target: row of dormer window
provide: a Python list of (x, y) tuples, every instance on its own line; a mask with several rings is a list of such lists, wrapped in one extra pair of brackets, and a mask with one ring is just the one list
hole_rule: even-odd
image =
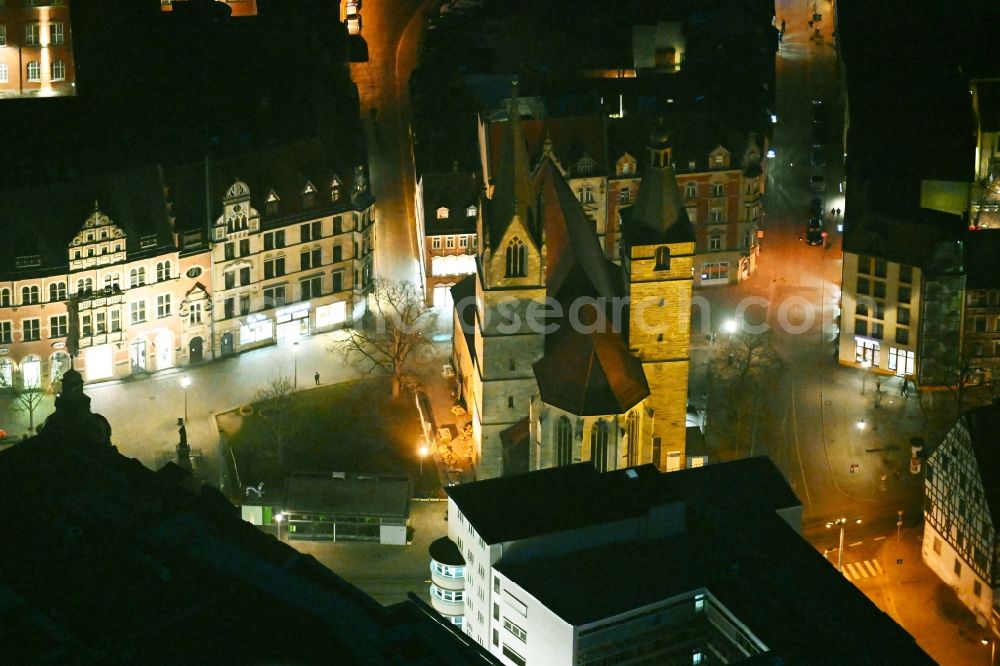
[[(450, 208), (442, 206), (436, 209), (436, 219), (447, 219), (451, 213)], [(477, 212), (476, 206), (469, 206), (465, 209), (466, 217), (468, 218), (472, 218), (476, 216)]]

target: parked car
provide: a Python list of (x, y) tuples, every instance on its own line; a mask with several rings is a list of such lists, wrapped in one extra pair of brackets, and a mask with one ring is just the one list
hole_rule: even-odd
[(825, 152), (823, 146), (819, 144), (815, 144), (812, 148), (810, 159), (811, 166), (821, 168), (826, 166), (826, 161)]
[(819, 193), (825, 191), (825, 180), (823, 175), (815, 175), (810, 178), (810, 189), (812, 192)]
[(349, 35), (359, 35), (361, 32), (361, 16), (358, 10), (358, 4), (348, 3), (346, 10), (346, 22), (348, 29)]
[(824, 243), (826, 235), (824, 225), (821, 218), (811, 218), (807, 224), (806, 235), (806, 242), (810, 245), (820, 245)]

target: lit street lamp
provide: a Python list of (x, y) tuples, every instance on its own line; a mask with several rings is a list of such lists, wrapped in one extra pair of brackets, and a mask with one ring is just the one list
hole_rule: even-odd
[(187, 376), (181, 377), (180, 383), (183, 389), (184, 393), (184, 420), (185, 426), (188, 421), (188, 409), (187, 390), (191, 383), (191, 379)]
[(298, 353), (300, 349), (300, 343), (297, 341), (295, 341), (292, 346), (293, 347), (294, 371), (293, 388), (297, 388), (297, 363)]
[(279, 512), (274, 515), (274, 519), (277, 525), (277, 537), (280, 542), (281, 539), (281, 524), (284, 518), (283, 512)]
[(866, 423), (864, 419), (863, 418), (859, 418), (856, 423), (856, 426), (858, 430), (864, 430), (866, 427)]
[(421, 443), (418, 449), (418, 453), (420, 464), (420, 476), (422, 479), (423, 471), (423, 463), (429, 452), (429, 448), (425, 443)]
[(986, 639), (981, 639), (981, 644), (985, 646), (986, 645), (990, 645), (990, 666), (991, 666), (995, 663), (996, 639), (994, 638), (990, 640)]
[(739, 327), (737, 322), (733, 319), (728, 319), (723, 322), (722, 328), (723, 332), (731, 335), (737, 332)]
[[(826, 527), (829, 529), (835, 526), (839, 526), (839, 542), (837, 568), (837, 572), (843, 572), (842, 564), (844, 546), (845, 526), (848, 522), (847, 518), (842, 517), (826, 523)], [(853, 520), (857, 525), (862, 523), (861, 517)]]

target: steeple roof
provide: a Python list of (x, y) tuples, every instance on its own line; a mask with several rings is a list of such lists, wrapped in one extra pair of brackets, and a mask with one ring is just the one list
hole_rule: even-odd
[(587, 217), (556, 164), (550, 158), (544, 157), (534, 177), (534, 187), (537, 191), (540, 204), (538, 211), (539, 221), (544, 230), (546, 248), (546, 282), (549, 296), (557, 297), (562, 295), (601, 296), (608, 298), (623, 295), (623, 289), (618, 268), (604, 255), (591, 220)]
[[(661, 126), (654, 130), (647, 145), (649, 159), (635, 202), (631, 208), (622, 211), (625, 240), (631, 245), (637, 245), (694, 241), (694, 233), (681, 200), (672, 164), (667, 157), (670, 153), (671, 146), (669, 134)], [(655, 156), (659, 156), (663, 161), (656, 161)]]
[(494, 181), (494, 192), (489, 208), (488, 222), (490, 246), (495, 249), (512, 219), (517, 216), (532, 233), (537, 233), (532, 207), (535, 198), (531, 170), (519, 117), (517, 85), (516, 80), (513, 85), (512, 99), (508, 101), (508, 125), (501, 160)]

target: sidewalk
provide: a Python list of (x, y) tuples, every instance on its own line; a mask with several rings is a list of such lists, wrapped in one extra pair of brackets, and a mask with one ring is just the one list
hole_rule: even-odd
[(988, 664), (990, 656), (989, 646), (982, 646), (981, 639), (989, 637), (988, 631), (977, 625), (973, 614), (959, 602), (952, 589), (943, 583), (921, 560), (922, 526), (903, 530), (898, 544), (895, 538), (886, 539), (880, 549), (880, 560), (886, 564), (880, 597), (871, 599), (916, 639), (918, 644), (942, 666), (976, 664)]
[(457, 385), (453, 374), (446, 374), (445, 367), (450, 367), (451, 340), (443, 340), (434, 344), (435, 357), (429, 368), (420, 377), (423, 392), (431, 413), (431, 425), (434, 430), (434, 442), (428, 442), (443, 486), (453, 483), (464, 483), (476, 480), (472, 462), (473, 458), (470, 414), (456, 404)]

